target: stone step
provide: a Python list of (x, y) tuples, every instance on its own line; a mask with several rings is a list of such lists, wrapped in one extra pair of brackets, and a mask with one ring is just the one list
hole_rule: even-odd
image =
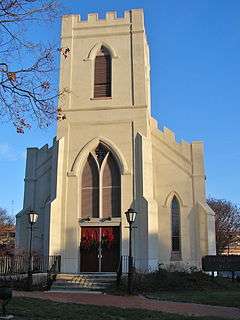
[(74, 291), (83, 291), (85, 292), (86, 290), (99, 292), (97, 291), (102, 291), (112, 284), (116, 281), (116, 273), (82, 273), (78, 274), (61, 274), (57, 275), (57, 279), (52, 286), (51, 291), (63, 291), (67, 290)]
[(95, 288), (99, 289), (99, 288), (103, 289), (107, 287), (113, 283), (107, 283), (109, 284), (103, 283), (84, 283), (80, 284), (72, 283), (61, 283), (55, 282), (52, 287), (56, 288), (60, 287), (69, 288)]
[(89, 283), (89, 284), (93, 283), (97, 283), (106, 284), (112, 283), (116, 281), (116, 278), (107, 279), (105, 278), (91, 278), (93, 279), (85, 278), (74, 278), (72, 279), (67, 280), (63, 279), (57, 279), (56, 282), (61, 283), (65, 283), (65, 284), (69, 283), (80, 284)]
[(105, 289), (105, 286), (98, 286), (96, 285), (88, 287), (90, 286), (83, 287), (85, 286), (71, 285), (72, 286), (66, 285), (53, 285), (51, 289), (53, 290), (62, 289), (69, 289), (73, 290), (74, 289), (79, 290), (79, 289), (96, 290), (101, 290)]
[(76, 286), (77, 287), (81, 286), (85, 287), (89, 286), (88, 287), (92, 286), (91, 287), (96, 285), (100, 287), (104, 287), (110, 283), (95, 282), (87, 283), (88, 282), (82, 283), (67, 282), (63, 282), (57, 281), (54, 284), (54, 286), (67, 286), (72, 287)]
[(81, 290), (61, 289), (51, 289), (51, 292), (60, 293), (73, 293), (71, 292), (78, 293), (93, 294), (100, 295), (98, 294), (103, 294), (103, 292), (99, 290), (97, 291), (84, 289), (86, 290), (81, 289), (83, 290)]
[(101, 279), (97, 280), (93, 280), (83, 279), (77, 281), (75, 280), (63, 280), (59, 279), (61, 280), (56, 280), (57, 283), (72, 284), (82, 284), (86, 283), (87, 284), (96, 283), (100, 283), (104, 285), (106, 284), (106, 285), (110, 283), (112, 283), (116, 281), (116, 279), (110, 280), (112, 281), (108, 280)]
[(112, 278), (116, 278), (116, 273), (82, 273), (78, 274), (59, 274), (57, 275), (57, 279), (64, 279), (68, 280), (69, 279), (82, 277), (87, 278), (105, 278), (107, 279)]
[(80, 278), (74, 278), (66, 280), (64, 279), (57, 279), (57, 281), (68, 282), (80, 283), (85, 282), (101, 282), (106, 283), (113, 282), (117, 279), (115, 278), (86, 278), (82, 277)]

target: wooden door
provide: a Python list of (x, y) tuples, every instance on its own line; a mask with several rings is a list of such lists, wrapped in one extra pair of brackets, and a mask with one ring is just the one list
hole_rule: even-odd
[(120, 228), (118, 227), (102, 227), (101, 234), (101, 257), (102, 255), (101, 264), (101, 272), (116, 272), (117, 270), (120, 258)]
[(100, 229), (95, 227), (82, 227), (81, 230), (81, 235), (80, 256), (80, 271), (83, 272), (99, 272), (99, 245)]
[(80, 272), (116, 272), (118, 267), (120, 256), (120, 227), (82, 227), (81, 230), (80, 260)]

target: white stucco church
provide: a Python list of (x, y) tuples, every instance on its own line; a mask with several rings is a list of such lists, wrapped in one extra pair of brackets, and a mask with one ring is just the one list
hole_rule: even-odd
[(206, 205), (203, 143), (197, 141), (190, 143), (184, 141), (176, 142), (174, 132), (166, 128), (159, 130), (156, 120), (151, 117), (149, 49), (144, 27), (144, 16), (141, 8), (124, 12), (124, 17), (118, 18), (115, 12), (108, 12), (105, 19), (99, 19), (97, 14), (89, 14), (87, 21), (82, 21), (79, 15), (67, 15), (62, 18), (62, 48), (69, 48), (70, 52), (67, 58), (61, 58), (60, 90), (69, 89), (59, 103), (62, 110), (62, 119), (58, 121), (57, 135), (51, 147), (31, 148), (27, 149), (24, 202), (22, 211), (17, 215), (17, 250), (28, 250), (29, 232), (26, 212), (32, 209), (39, 213), (39, 219), (34, 227), (33, 250), (42, 255), (61, 255), (61, 272), (68, 273), (93, 272), (115, 272), (121, 256), (128, 254), (128, 235), (127, 222), (124, 213), (131, 206), (138, 212), (136, 219), (133, 240), (133, 252), (137, 268), (154, 268), (160, 263), (167, 265), (173, 263), (201, 267), (201, 257), (208, 254), (215, 254), (215, 227), (214, 212)]

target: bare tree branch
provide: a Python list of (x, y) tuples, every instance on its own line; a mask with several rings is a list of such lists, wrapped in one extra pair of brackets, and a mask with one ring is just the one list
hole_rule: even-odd
[(227, 247), (233, 244), (238, 240), (240, 233), (240, 207), (227, 200), (211, 198), (207, 200), (208, 205), (212, 208), (216, 215), (216, 241), (217, 253), (220, 254), (224, 252)]
[(14, 219), (7, 212), (6, 210), (0, 207), (0, 255), (11, 254), (13, 253), (15, 244), (14, 237), (10, 237), (11, 233), (15, 234)]
[[(50, 22), (59, 17), (60, 13), (58, 1), (48, 0), (0, 0), (0, 104), (0, 114), (2, 119), (11, 121), (16, 128), (17, 132), (23, 133), (25, 129), (31, 127), (31, 123), (36, 122), (41, 127), (48, 126), (51, 122), (57, 118), (57, 99), (63, 92), (59, 93), (55, 81), (57, 69), (55, 65), (55, 58), (60, 50), (51, 46), (44, 46), (39, 42), (30, 40), (28, 31), (31, 27), (31, 22), (43, 23)], [(69, 51), (65, 52), (68, 56)]]

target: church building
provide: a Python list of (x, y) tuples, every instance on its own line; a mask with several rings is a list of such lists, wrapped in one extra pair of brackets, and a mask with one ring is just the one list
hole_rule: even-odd
[(117, 17), (116, 12), (107, 12), (105, 19), (99, 19), (97, 14), (89, 14), (87, 20), (81, 20), (80, 15), (65, 15), (62, 21), (62, 49), (70, 49), (66, 58), (62, 55), (60, 74), (60, 91), (68, 91), (59, 100), (61, 115), (58, 122), (57, 133), (52, 146), (45, 145), (41, 148), (28, 148), (27, 155), (23, 209), (17, 215), (17, 223), (16, 238), (18, 251), (27, 251), (29, 244), (29, 228), (27, 214), (32, 208), (40, 215), (34, 227), (33, 240), (33, 252), (46, 256), (51, 255), (61, 255), (61, 272), (66, 273), (95, 272), (115, 272), (119, 264), (120, 257), (128, 255), (129, 243), (129, 231), (125, 213), (131, 207), (137, 212), (132, 242), (134, 259), (136, 268), (147, 270), (157, 268), (158, 264), (201, 267), (201, 256), (215, 253), (215, 220), (214, 213), (206, 203), (203, 143), (198, 141), (190, 143), (183, 141), (177, 143), (174, 133), (166, 127), (161, 131), (151, 113), (149, 49), (145, 32), (143, 10), (135, 9), (125, 12), (123, 17)]

